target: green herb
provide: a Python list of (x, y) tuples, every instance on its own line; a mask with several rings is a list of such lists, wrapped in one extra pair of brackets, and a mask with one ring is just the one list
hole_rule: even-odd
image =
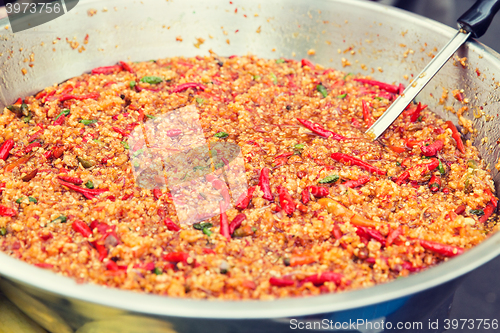
[(473, 169), (477, 169), (478, 165), (476, 161), (474, 160), (468, 160), (468, 162), (467, 163), (469, 168)]
[(140, 148), (142, 149), (139, 149), (133, 153), (133, 156), (134, 158), (138, 156), (143, 153), (144, 149)]
[(7, 231), (5, 227), (1, 227), (3, 228), (0, 228), (0, 234), (1, 236), (5, 236), (7, 233)]
[(326, 88), (325, 86), (324, 88), (324, 86), (320, 84), (316, 86), (316, 90), (322, 94), (323, 98), (326, 98), (328, 96), (328, 92)]
[(93, 139), (92, 141), (98, 144), (98, 145), (102, 146), (105, 144), (103, 142), (97, 139)]
[(134, 160), (133, 162), (133, 166), (136, 168), (139, 168), (140, 166), (140, 164), (138, 160)]
[(209, 152), (211, 156), (211, 157), (216, 156), (217, 156), (217, 150), (213, 149), (212, 148)]
[(399, 166), (401, 166), (401, 163), (398, 161), (396, 161), (396, 165)]
[(339, 176), (337, 175), (330, 175), (320, 180), (318, 183), (324, 184), (327, 183), (333, 183), (339, 180)]
[(441, 175), (443, 175), (447, 172), (446, 171), (442, 162), (441, 161), (440, 159), (439, 162), (438, 169)]
[(16, 116), (20, 118), (24, 116), (29, 116), (30, 112), (29, 108), (28, 108), (27, 104), (22, 103), (21, 105), (13, 105), (7, 106), (7, 109), (12, 112), (16, 114)]
[(181, 180), (185, 180), (187, 178), (188, 174), (187, 171), (186, 173)]
[(62, 223), (66, 223), (67, 221), (67, 217), (63, 215), (60, 215), (60, 216), (50, 222), (51, 223), (57, 222)]
[(294, 149), (295, 149), (299, 150), (304, 149), (305, 145), (306, 144), (296, 144), (295, 146), (294, 144)]
[(209, 229), (210, 228), (204, 228), (203, 227), (202, 232), (208, 236), (209, 237), (210, 237), (212, 233)]
[(276, 75), (274, 73), (270, 73), (270, 77), (271, 77), (274, 84), (276, 85), (278, 82)]
[(285, 266), (290, 266), (290, 258), (283, 258), (283, 262)]
[(477, 209), (473, 210), (470, 210), (469, 213), (475, 215), (480, 216), (484, 215), (484, 211), (481, 209)]
[(348, 75), (349, 76), (353, 75), (353, 73), (352, 73), (347, 73), (343, 78), (344, 82)]
[(77, 157), (77, 159), (83, 167), (87, 169), (92, 167), (95, 164), (91, 161), (80, 157)]
[(154, 272), (156, 275), (160, 275), (163, 274), (163, 270), (161, 268), (157, 267), (154, 268)]
[(69, 115), (70, 111), (69, 109), (63, 109), (54, 120), (55, 121), (60, 117), (63, 115), (65, 116)]
[(253, 80), (257, 80), (261, 79), (261, 76), (259, 75), (254, 75), (252, 76)]
[(145, 116), (151, 119), (155, 119), (158, 117), (151, 115), (148, 114)]
[(36, 204), (37, 203), (37, 199), (33, 197), (29, 196), (28, 198), (30, 203), (31, 202), (32, 202)]
[(381, 97), (377, 96), (373, 98), (375, 98), (375, 99), (379, 100), (383, 100), (383, 98)]
[(276, 63), (280, 64), (281, 63), (285, 63), (285, 60), (283, 59), (278, 59), (277, 58)]
[(124, 147), (126, 149), (130, 149), (130, 147), (128, 143), (129, 142), (123, 141), (121, 143)]
[(203, 98), (199, 97), (198, 98), (197, 96), (196, 101), (198, 104), (203, 104), (205, 100)]
[(144, 83), (153, 84), (158, 84), (164, 81), (163, 80), (161, 77), (155, 76), (143, 76), (140, 81)]
[(421, 114), (417, 119), (418, 122), (421, 122), (423, 118), (423, 117)]
[(206, 169), (205, 168), (204, 166), (195, 166), (194, 168), (193, 166), (193, 171), (202, 170)]
[(224, 167), (225, 165), (224, 163), (220, 162), (216, 164), (215, 165), (215, 169), (219, 169)]
[(202, 232), (208, 236), (210, 236), (212, 233), (209, 229), (213, 227), (213, 224), (211, 223), (197, 223), (192, 225), (197, 230), (202, 230)]
[(129, 86), (131, 89), (135, 89), (136, 83), (137, 85), (136, 81), (131, 81), (129, 82)]
[(15, 203), (20, 204), (22, 202), (23, 198), (24, 197), (22, 197), (18, 198), (15, 202)]
[(229, 136), (228, 133), (222, 131), (220, 132), (219, 132), (215, 134), (214, 133), (214, 137), (221, 138), (227, 138)]
[(85, 185), (88, 189), (94, 189), (94, 185), (92, 181), (90, 180), (86, 182)]
[(89, 125), (94, 124), (98, 122), (98, 120), (93, 119), (91, 120), (87, 119), (83, 119), (79, 121), (81, 123), (85, 125)]
[(343, 99), (347, 96), (347, 93), (346, 93), (336, 96), (336, 98)]
[(250, 229), (254, 232), (258, 231), (257, 230), (257, 228), (253, 227)]
[(421, 156), (421, 159), (430, 159), (433, 157), (427, 156)]
[(31, 121), (32, 117), (33, 116), (31, 112), (29, 112), (28, 116), (23, 117), (23, 119), (22, 119), (24, 123), (29, 123)]

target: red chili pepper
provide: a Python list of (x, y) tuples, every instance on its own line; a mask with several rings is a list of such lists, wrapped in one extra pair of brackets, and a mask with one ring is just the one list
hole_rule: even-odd
[(395, 94), (399, 92), (399, 86), (393, 85), (378, 81), (374, 80), (357, 78), (353, 80), (361, 83), (379, 87), (381, 89)]
[(337, 285), (339, 285), (343, 276), (342, 274), (333, 272), (323, 272), (325, 273), (311, 275), (302, 280), (301, 283), (303, 283), (310, 282), (316, 286), (322, 285), (326, 282), (333, 282)]
[(366, 176), (362, 176), (356, 180), (350, 180), (342, 184), (345, 186), (349, 188), (353, 188), (364, 185), (366, 183), (370, 181), (370, 177)]
[(64, 181), (59, 179), (59, 183), (64, 186), (68, 187), (68, 188), (73, 190), (82, 194), (87, 198), (90, 199), (97, 195), (98, 195), (104, 192), (109, 191), (109, 189), (92, 189), (82, 188), (70, 183)]
[(325, 197), (329, 195), (329, 189), (325, 187), (323, 187), (312, 185), (314, 186), (309, 186), (310, 192), (313, 196), (317, 198), (320, 197)]
[(363, 118), (367, 126), (370, 127), (373, 125), (374, 121), (371, 113), (365, 100), (362, 100), (362, 106), (363, 114)]
[(180, 129), (171, 129), (166, 131), (166, 135), (169, 137), (175, 137), (181, 134), (182, 134), (182, 130)]
[(83, 182), (80, 178), (67, 176), (63, 175), (59, 175), (58, 178), (66, 182), (68, 182), (77, 185), (81, 185)]
[(117, 127), (112, 127), (113, 130), (118, 133), (125, 137), (127, 137), (131, 134)]
[(181, 229), (181, 227), (174, 223), (170, 218), (166, 217), (163, 221), (168, 230), (173, 231), (180, 231)]
[(417, 105), (417, 106), (413, 112), (411, 113), (410, 117), (410, 121), (412, 122), (416, 122), (420, 116), (421, 111), (425, 109), (427, 106), (428, 105), (423, 105), (419, 102)]
[(0, 184), (0, 195), (2, 193), (5, 188), (6, 184), (7, 183), (3, 182), (1, 183)]
[(14, 141), (11, 139), (9, 139), (5, 141), (4, 142), (0, 148), (0, 159), (2, 160), (6, 160), (10, 153), (10, 152), (14, 145)]
[(458, 206), (454, 212), (458, 215), (460, 215), (465, 212), (466, 208), (466, 206), (465, 205), (461, 205), (459, 206)]
[(0, 216), (7, 216), (11, 217), (17, 215), (17, 211), (11, 208), (1, 205), (0, 206)]
[(20, 98), (18, 98), (14, 104), (15, 105), (21, 105), (23, 102), (24, 101)]
[(312, 69), (315, 69), (315, 65), (310, 61), (307, 59), (302, 59), (301, 62), (302, 67), (308, 66), (309, 67)]
[(85, 222), (78, 220), (77, 220), (72, 223), (72, 228), (77, 232), (81, 233), (83, 236), (88, 238), (89, 237), (92, 235), (92, 232), (89, 227)]
[(327, 138), (331, 137), (332, 139), (340, 141), (342, 140), (346, 140), (347, 138), (343, 136), (333, 132), (325, 129), (320, 125), (307, 120), (301, 118), (297, 118), (298, 121), (305, 127), (315, 133), (323, 137)]
[(292, 215), (295, 210), (297, 205), (293, 199), (288, 192), (286, 188), (282, 186), (278, 186), (278, 190), (280, 203), (281, 207), (287, 215)]
[(442, 140), (436, 140), (435, 142), (427, 146), (422, 146), (421, 149), (422, 153), (426, 156), (435, 156), (444, 146), (444, 144)]
[(243, 193), (240, 197), (235, 205), (236, 208), (242, 210), (247, 208), (252, 198), (254, 192), (256, 188), (256, 186), (253, 186), (248, 189), (247, 193)]
[(303, 204), (307, 204), (310, 200), (310, 192), (308, 187), (304, 188), (301, 194), (302, 198), (302, 200)]
[(31, 142), (38, 138), (44, 131), (42, 128), (41, 130), (40, 130), (36, 132), (28, 138), (28, 142)]
[(405, 145), (406, 147), (411, 148), (412, 148), (421, 144), (422, 142), (423, 141), (416, 140), (404, 139)]
[[(24, 152), (26, 153), (30, 153), (33, 149), (33, 148), (37, 147), (41, 147), (41, 144), (38, 142), (34, 142), (25, 147)], [(0, 149), (1, 151), (1, 147)]]
[(355, 165), (360, 167), (370, 172), (380, 175), (386, 175), (386, 172), (375, 167), (357, 158), (346, 154), (340, 153), (333, 153), (332, 155), (331, 153), (331, 158), (346, 165)]
[(120, 270), (120, 268), (113, 260), (109, 260), (108, 262), (107, 260), (106, 267), (108, 271), (111, 271), (115, 271), (115, 272)]
[(101, 95), (98, 93), (88, 93), (90, 94), (82, 95), (72, 95), (66, 94), (60, 95), (60, 96), (56, 98), (61, 102), (68, 100), (74, 99), (79, 100), (92, 99), (96, 99)]
[(357, 230), (356, 232), (360, 237), (364, 237), (368, 239), (374, 239), (382, 244), (386, 244), (386, 240), (384, 236), (378, 231), (374, 229), (366, 227), (356, 226)]
[(497, 207), (498, 199), (492, 194), (491, 190), (487, 188), (486, 190), (485, 188), (485, 192), (489, 195), (490, 199), (490, 201), (494, 207)]
[(203, 248), (202, 250), (204, 254), (216, 254), (216, 253), (213, 249), (207, 248)]
[(332, 230), (332, 234), (334, 237), (334, 238), (338, 240), (338, 239), (342, 238), (343, 235), (341, 230), (340, 229), (339, 225), (335, 224)]
[(46, 159), (48, 159), (53, 155), (53, 151), (47, 151), (43, 153), (43, 157)]
[(207, 88), (202, 84), (200, 83), (191, 82), (182, 84), (176, 86), (171, 89), (171, 93), (176, 93), (181, 92), (190, 88), (198, 89), (202, 91), (203, 91)]
[(127, 194), (122, 197), (121, 200), (127, 200), (133, 197), (135, 195), (132, 193), (128, 194)]
[(51, 264), (47, 263), (38, 263), (34, 264), (35, 266), (45, 269), (49, 269), (55, 267)]
[(397, 178), (395, 182), (397, 185), (401, 185), (404, 181), (408, 179), (410, 175), (409, 171), (412, 170), (416, 169), (421, 168), (421, 173), (434, 170), (434, 169), (438, 167), (439, 163), (438, 159), (433, 158), (430, 163), (422, 164), (417, 165), (404, 172)]
[(385, 244), (386, 248), (387, 247), (393, 244), (393, 243), (398, 237), (403, 235), (403, 231), (401, 227), (399, 227), (391, 231), (387, 237)]
[(123, 61), (119, 61), (120, 66), (124, 69), (123, 70), (127, 71), (131, 73), (134, 73), (134, 71), (132, 67), (127, 63)]
[(145, 117), (145, 115), (142, 109), (141, 109), (137, 112), (139, 113), (138, 118), (138, 122), (143, 122), (143, 121)]
[(240, 227), (242, 223), (246, 218), (246, 215), (242, 213), (240, 213), (235, 217), (229, 225), (229, 234), (232, 235), (236, 229)]
[(259, 180), (259, 185), (264, 194), (263, 193), (263, 198), (269, 201), (273, 201), (273, 195), (271, 191), (269, 180), (269, 169), (265, 167), (261, 170)]
[(287, 286), (291, 286), (295, 284), (295, 281), (290, 279), (281, 278), (271, 277), (269, 280), (270, 284), (274, 286), (281, 287)]
[(404, 92), (405, 88), (405, 87), (401, 82), (398, 86), (398, 95), (400, 95)]
[(436, 253), (441, 254), (448, 257), (452, 257), (463, 253), (464, 249), (463, 248), (431, 241), (419, 239), (417, 239), (417, 240), (423, 248)]
[(480, 217), (479, 222), (484, 224), (493, 213), (494, 213), (495, 209), (494, 205), (490, 202), (489, 202), (483, 210), (484, 214), (484, 215)]
[(218, 190), (219, 190), (224, 200), (223, 201), (224, 206), (222, 207), (221, 212), (223, 211), (229, 206), (230, 202), (230, 196), (228, 188), (225, 182), (214, 176), (209, 174), (210, 175), (206, 175), (206, 180), (210, 182), (211, 182), (212, 186)]
[(65, 115), (61, 114), (53, 123), (53, 125), (62, 125), (64, 122), (66, 118)]
[(222, 236), (229, 240), (231, 239), (231, 235), (229, 231), (229, 224), (227, 215), (225, 211), (223, 211), (224, 205), (225, 204), (221, 201), (219, 204), (221, 213), (220, 216), (220, 232)]
[(389, 145), (387, 145), (388, 148), (395, 152), (399, 154), (402, 153), (406, 152), (407, 150), (406, 148), (402, 147), (395, 146)]
[(99, 244), (95, 241), (91, 243), (97, 251), (98, 253), (98, 260), (102, 262), (108, 255), (108, 251), (104, 245), (100, 244)]
[(28, 156), (24, 156), (9, 164), (5, 166), (4, 171), (5, 172), (10, 172), (14, 169), (20, 165), (25, 163), (29, 161), (29, 159), (34, 155), (26, 155)]
[(429, 183), (429, 187), (432, 192), (436, 192), (440, 189), (441, 185), (441, 179), (435, 175), (432, 175), (430, 180)]
[(99, 67), (92, 69), (91, 74), (111, 74), (115, 72), (120, 71), (122, 70), (122, 66), (116, 65), (112, 66), (107, 66)]
[(43, 90), (43, 91), (38, 92), (35, 97), (35, 99), (39, 100), (40, 99), (41, 99), (47, 95), (47, 92)]
[(456, 142), (457, 146), (457, 148), (460, 152), (465, 153), (465, 148), (461, 138), (461, 136), (456, 127), (451, 121), (446, 121), (446, 123), (447, 127), (451, 129), (452, 133), (452, 136)]
[(182, 262), (186, 263), (188, 258), (189, 258), (189, 254), (185, 252), (173, 252), (166, 254), (162, 257), (165, 261), (174, 262), (179, 263), (177, 262)]
[(464, 97), (463, 93), (459, 91), (455, 90), (451, 93), (453, 93), (453, 97), (457, 100), (461, 102), (463, 101)]
[(162, 193), (160, 189), (158, 188), (154, 188), (153, 191), (153, 193), (155, 200), (159, 200), (162, 195)]

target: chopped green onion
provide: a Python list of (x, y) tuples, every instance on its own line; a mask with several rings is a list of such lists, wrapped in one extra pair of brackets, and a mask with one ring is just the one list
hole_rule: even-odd
[(155, 119), (158, 117), (151, 115), (148, 114), (146, 115), (145, 116), (151, 119)]
[(475, 215), (480, 216), (484, 215), (484, 211), (481, 209), (477, 209), (473, 210), (470, 210), (469, 213)]
[(339, 176), (337, 175), (330, 175), (320, 180), (318, 183), (324, 184), (325, 183), (331, 183), (335, 182), (339, 180)]
[(136, 83), (137, 85), (136, 81), (131, 81), (129, 82), (129, 86), (131, 89), (135, 89)]
[(69, 109), (63, 109), (54, 120), (54, 121), (56, 120), (63, 115), (65, 116), (69, 115), (70, 111)]
[(86, 182), (85, 185), (88, 189), (94, 189), (94, 185), (92, 181), (90, 180)]
[(347, 73), (343, 78), (344, 82), (348, 75), (349, 76), (353, 75), (353, 73), (352, 73)]
[(128, 143), (129, 142), (123, 141), (121, 143), (124, 147), (126, 149), (130, 149), (130, 147)]
[(295, 146), (294, 144), (294, 149), (299, 149), (299, 150), (304, 148), (305, 146), (305, 144), (296, 144)]
[(225, 165), (224, 163), (220, 162), (216, 164), (215, 165), (215, 169), (219, 169), (224, 167)]
[(85, 125), (90, 125), (98, 122), (98, 120), (93, 119), (91, 120), (87, 119), (83, 119), (79, 121), (81, 123)]
[(322, 94), (323, 98), (326, 98), (328, 95), (327, 88), (320, 84), (316, 86), (316, 90)]
[(441, 175), (443, 175), (447, 172), (446, 171), (442, 162), (441, 161), (440, 159), (439, 162), (438, 169)]
[(29, 198), (28, 196), (29, 202), (37, 203), (37, 199), (33, 197), (29, 196)]
[(396, 165), (399, 166), (401, 166), (401, 163), (398, 161), (396, 161)]
[(274, 84), (276, 85), (278, 82), (276, 75), (274, 73), (270, 73), (270, 75)]
[(206, 169), (205, 168), (204, 166), (195, 166), (194, 168), (193, 166), (193, 171), (202, 170)]
[(209, 228), (206, 227), (202, 229), (202, 232), (208, 236), (209, 237), (210, 237), (212, 233), (209, 229)]
[(31, 112), (29, 112), (28, 116), (23, 117), (23, 122), (25, 123), (29, 123), (31, 121), (32, 117), (33, 116)]
[(336, 96), (336, 98), (343, 99), (347, 96), (347, 93), (346, 93)]
[(276, 63), (280, 64), (281, 63), (285, 63), (285, 60), (283, 59), (278, 59), (277, 58)]
[(383, 98), (381, 97), (377, 96), (373, 98), (375, 98), (375, 99), (379, 100), (383, 100)]
[(163, 274), (163, 270), (159, 267), (155, 267), (154, 270), (154, 274), (159, 275)]
[(203, 98), (199, 97), (198, 98), (197, 96), (196, 101), (198, 104), (203, 104), (205, 100)]
[(467, 163), (469, 168), (473, 169), (477, 169), (478, 165), (476, 161), (474, 160), (468, 160), (468, 162)]
[(144, 149), (140, 148), (142, 149), (139, 149), (133, 153), (133, 156), (134, 158), (138, 156), (143, 153)]
[(51, 223), (57, 222), (62, 223), (66, 223), (67, 221), (67, 217), (63, 215), (60, 215), (60, 216), (50, 222)]
[(95, 139), (91, 140), (99, 145), (103, 146), (104, 144), (105, 143), (97, 139)]
[(18, 198), (15, 202), (15, 203), (20, 204), (22, 202), (23, 198), (24, 197), (22, 197)]
[(421, 114), (417, 119), (418, 122), (421, 122), (423, 118), (423, 117)]
[(259, 75), (254, 75), (252, 76), (253, 80), (257, 80), (261, 79), (261, 76)]
[(83, 167), (87, 169), (92, 167), (95, 164), (91, 161), (80, 157), (77, 157), (77, 159)]
[(161, 77), (155, 76), (143, 76), (140, 81), (144, 83), (154, 84), (158, 84), (164, 81), (163, 80)]
[(197, 223), (193, 224), (194, 229), (199, 230), (203, 230), (205, 228), (212, 228), (214, 224), (206, 222), (201, 222), (203, 223)]
[(214, 133), (214, 137), (221, 138), (227, 138), (229, 136), (228, 133), (222, 131), (220, 132), (219, 132), (215, 134)]
[(5, 236), (7, 233), (7, 231), (5, 227), (1, 227), (3, 228), (0, 228), (0, 234), (1, 236)]
[(133, 166), (136, 168), (139, 168), (140, 166), (140, 162), (138, 160), (134, 160), (133, 162)]

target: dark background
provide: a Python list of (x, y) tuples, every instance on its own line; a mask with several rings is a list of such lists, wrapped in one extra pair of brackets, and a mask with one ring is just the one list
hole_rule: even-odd
[[(472, 272), (467, 276), (455, 295), (454, 301), (451, 312), (451, 318), (456, 319), (496, 319), (500, 322), (500, 285), (499, 281), (500, 271), (500, 256)], [(427, 17), (456, 28), (456, 19), (462, 15), (473, 4), (476, 0), (394, 0), (382, 0), (379, 2), (399, 7)], [(500, 53), (500, 12), (495, 18), (486, 34), (478, 40)], [(463, 329), (453, 330), (449, 330), (446, 332), (498, 332), (500, 329), (496, 330), (491, 329), (487, 330), (478, 328), (471, 330)]]

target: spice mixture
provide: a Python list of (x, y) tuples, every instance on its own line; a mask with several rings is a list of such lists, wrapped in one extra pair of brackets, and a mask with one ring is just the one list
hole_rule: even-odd
[[(268, 299), (319, 294), (368, 287), (404, 276), (446, 261), (483, 241), (496, 228), (493, 216), (497, 205), (492, 179), (474, 146), (464, 145), (460, 132), (451, 122), (440, 119), (422, 104), (410, 105), (379, 141), (373, 142), (364, 132), (405, 88), (313, 64), (306, 60), (265, 60), (254, 56), (230, 57), (197, 56), (102, 67), (18, 101), (0, 114), (0, 187), (0, 250), (14, 257), (83, 282), (178, 297), (232, 299)], [(177, 169), (150, 152), (159, 147), (151, 141), (170, 143), (158, 150), (183, 156), (185, 148), (196, 149), (185, 139), (196, 134), (212, 150), (196, 154), (207, 164), (193, 166), (192, 159)], [(200, 132), (182, 124), (186, 120), (170, 121), (158, 137), (154, 121), (172, 114), (197, 113)], [(242, 163), (233, 163), (222, 157), (213, 162), (217, 144), (238, 147)], [(193, 185), (200, 178), (199, 188), (190, 190), (169, 186), (170, 178)], [(196, 211), (183, 210), (181, 203), (195, 203)], [(236, 174), (244, 175), (239, 185), (229, 184)], [(149, 133), (140, 141), (133, 133)], [(218, 207), (203, 210), (216, 201)], [(138, 178), (150, 172), (146, 180)]]

